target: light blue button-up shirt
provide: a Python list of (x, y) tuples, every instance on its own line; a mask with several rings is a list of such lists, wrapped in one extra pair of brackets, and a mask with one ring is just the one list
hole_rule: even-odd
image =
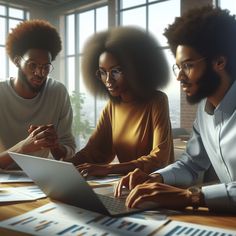
[(160, 173), (163, 177), (164, 183), (177, 186), (188, 187), (195, 184), (202, 172), (207, 170), (212, 165), (221, 182), (222, 183), (203, 187), (202, 190), (207, 205), (210, 209), (219, 210), (227, 210), (236, 212), (236, 82), (234, 82), (220, 103), (215, 109), (208, 103), (206, 99), (202, 100), (199, 104), (195, 122), (194, 123), (192, 136), (187, 144), (186, 150), (178, 161), (162, 169), (155, 172), (156, 173)]

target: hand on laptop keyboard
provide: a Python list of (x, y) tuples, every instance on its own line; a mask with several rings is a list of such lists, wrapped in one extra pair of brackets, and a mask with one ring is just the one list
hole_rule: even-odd
[(126, 198), (130, 192), (130, 190), (124, 186), (122, 187), (122, 191), (120, 196), (116, 196), (115, 193), (116, 185), (114, 185), (114, 192), (113, 190), (115, 197), (124, 198)]

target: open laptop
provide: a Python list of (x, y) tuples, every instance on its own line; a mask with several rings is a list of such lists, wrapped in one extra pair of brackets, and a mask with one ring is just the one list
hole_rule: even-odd
[(84, 178), (75, 167), (72, 163), (48, 159), (27, 155), (11, 152), (8, 153), (12, 158), (22, 169), (41, 189), (47, 196), (53, 199), (69, 204), (85, 209), (101, 213), (101, 214), (113, 216), (120, 216), (133, 213), (144, 210), (145, 209), (141, 209), (127, 208), (125, 205), (125, 198), (117, 198), (110, 196), (103, 195), (95, 193), (91, 186), (88, 184)]

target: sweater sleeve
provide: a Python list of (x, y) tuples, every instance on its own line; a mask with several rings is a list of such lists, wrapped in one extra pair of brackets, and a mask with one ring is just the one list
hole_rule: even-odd
[(61, 98), (63, 99), (61, 102), (61, 111), (57, 126), (57, 130), (60, 143), (65, 147), (66, 151), (66, 155), (65, 159), (71, 158), (74, 155), (75, 151), (75, 146), (76, 148), (74, 137), (72, 133), (72, 129), (73, 113), (70, 101), (69, 95), (67, 91), (64, 87), (62, 87), (62, 91)]
[(153, 135), (152, 138), (152, 149), (148, 155), (142, 156), (137, 159), (138, 168), (142, 169), (145, 173), (150, 173), (156, 170), (164, 167), (169, 164), (173, 162), (174, 158), (173, 145), (172, 132), (170, 120), (169, 116), (168, 99), (164, 93), (160, 93), (158, 97), (153, 102), (151, 110), (152, 116), (152, 125), (151, 127)]
[(114, 159), (115, 155), (113, 148), (112, 135), (111, 113), (111, 102), (109, 101), (105, 108), (103, 110), (100, 117), (96, 127), (87, 144), (84, 148), (79, 151), (76, 155), (80, 160), (79, 162), (82, 163), (86, 162), (90, 163), (94, 163), (103, 164), (109, 163)]

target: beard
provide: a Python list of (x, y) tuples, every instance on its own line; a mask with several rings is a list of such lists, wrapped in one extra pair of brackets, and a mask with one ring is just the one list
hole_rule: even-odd
[(214, 71), (210, 65), (207, 65), (207, 67), (204, 73), (199, 79), (197, 83), (198, 87), (198, 90), (196, 94), (191, 96), (186, 96), (186, 99), (188, 103), (192, 105), (195, 104), (199, 103), (201, 100), (214, 94), (219, 87), (221, 82), (220, 81), (220, 76)]
[(39, 93), (45, 85), (46, 81), (46, 79), (40, 86), (34, 87), (36, 86), (32, 86), (32, 85), (28, 80), (26, 76), (23, 71), (19, 68), (18, 73), (18, 78), (22, 81), (24, 85), (26, 85), (29, 90), (34, 93)]

